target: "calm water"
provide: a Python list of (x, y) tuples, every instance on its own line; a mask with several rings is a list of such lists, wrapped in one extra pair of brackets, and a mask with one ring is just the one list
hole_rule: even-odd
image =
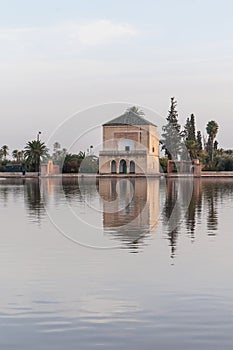
[(67, 180), (27, 180), (0, 180), (1, 235), (0, 254), (0, 301), (0, 348), (5, 350), (72, 349), (186, 349), (225, 350), (233, 348), (233, 259), (232, 255), (233, 241), (233, 180), (180, 180), (148, 180), (139, 179), (132, 181), (102, 180), (98, 182), (73, 179)]

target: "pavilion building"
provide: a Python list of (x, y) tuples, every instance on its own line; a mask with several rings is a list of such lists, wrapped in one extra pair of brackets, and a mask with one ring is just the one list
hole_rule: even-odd
[(104, 124), (103, 125), (103, 147), (99, 154), (99, 174), (159, 174), (159, 139), (157, 130), (157, 126), (131, 110), (128, 110), (122, 115)]

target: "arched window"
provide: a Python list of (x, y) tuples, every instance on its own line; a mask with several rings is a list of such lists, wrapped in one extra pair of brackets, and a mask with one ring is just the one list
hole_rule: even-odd
[(116, 162), (114, 159), (111, 163), (111, 173), (115, 174), (116, 172)]
[(119, 169), (119, 173), (124, 174), (128, 173), (127, 172), (127, 165), (125, 160), (123, 158), (120, 162)]
[(130, 161), (130, 173), (135, 173), (135, 162), (134, 161)]

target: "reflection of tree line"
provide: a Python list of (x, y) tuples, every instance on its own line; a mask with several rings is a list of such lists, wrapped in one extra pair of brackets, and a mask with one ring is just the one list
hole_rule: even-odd
[(45, 211), (40, 189), (39, 181), (37, 180), (30, 180), (24, 182), (24, 194), (25, 204), (28, 211), (28, 214), (29, 218), (36, 222), (40, 223), (41, 219), (45, 216)]
[(32, 179), (28, 180), (24, 179), (7, 179), (3, 181), (5, 182), (1, 182), (0, 191), (1, 201), (6, 204), (9, 200), (10, 193), (12, 193), (15, 201), (24, 194), (24, 201), (26, 209), (27, 209), (29, 218), (39, 223), (41, 219), (45, 214), (43, 203), (40, 192), (40, 188), (38, 179), (34, 180)]
[(8, 179), (4, 179), (4, 180), (0, 182), (0, 201), (3, 203), (4, 207), (7, 203), (8, 202), (10, 193), (12, 194), (14, 199), (16, 200), (19, 195), (20, 195), (21, 191), (20, 187), (16, 186), (19, 184), (19, 181), (15, 179), (12, 179), (10, 182)]
[[(167, 179), (167, 193), (163, 211), (163, 217), (164, 221), (167, 225), (167, 233), (171, 249), (171, 257), (174, 257), (177, 244), (177, 239), (182, 227), (185, 225), (186, 232), (190, 237), (193, 242), (195, 239), (195, 235), (197, 222), (203, 220), (204, 216), (206, 219), (206, 231), (208, 236), (215, 236), (218, 228), (218, 206), (220, 201), (228, 195), (232, 199), (233, 189), (233, 184), (232, 180), (223, 180), (219, 181), (219, 179), (214, 180), (212, 179), (194, 179), (191, 199), (188, 206), (183, 208), (184, 216), (184, 220), (182, 223), (182, 209), (180, 205), (179, 210), (176, 210), (176, 225), (169, 221), (172, 213), (177, 203), (179, 189), (179, 181), (172, 179)], [(186, 196), (186, 191), (183, 191), (183, 195)], [(185, 188), (185, 183), (181, 185)]]
[[(194, 181), (182, 181), (175, 179), (166, 179), (166, 189), (167, 189), (165, 201), (162, 211), (163, 222), (166, 223), (166, 234), (169, 240), (171, 249), (171, 256), (174, 257), (177, 246), (177, 240), (182, 228), (188, 234), (192, 242), (194, 241), (198, 223), (202, 221), (206, 224), (206, 233), (209, 235), (216, 235), (218, 227), (218, 207), (220, 202), (228, 197), (232, 199), (233, 191), (233, 181), (225, 179), (220, 181), (211, 179), (194, 179)], [(129, 246), (132, 245), (136, 252), (138, 244), (141, 246), (146, 244), (143, 238), (145, 232), (149, 232), (148, 229), (152, 221), (156, 222), (159, 212), (158, 201), (159, 181), (155, 183), (156, 180), (149, 182), (145, 179), (137, 179), (129, 181), (134, 189), (134, 194), (132, 200), (122, 210), (111, 213), (103, 210), (103, 221), (104, 229), (115, 238), (123, 242)], [(67, 179), (63, 178), (61, 188), (54, 178), (46, 180), (46, 191), (55, 197), (58, 203), (61, 195), (59, 191), (62, 191), (68, 201), (73, 201), (76, 199), (84, 201), (87, 195), (90, 200), (95, 199), (98, 191), (100, 197), (107, 203), (116, 200), (120, 193), (124, 193), (129, 192), (128, 185), (123, 181), (119, 187), (116, 179), (109, 180), (103, 179), (101, 181), (89, 180)], [(40, 222), (42, 217), (45, 216), (44, 201), (40, 189), (40, 184), (38, 180), (12, 179), (1, 182), (0, 191), (1, 201), (3, 204), (9, 202), (9, 194), (12, 193), (14, 198), (24, 195), (24, 200), (28, 213), (29, 218), (36, 222)], [(185, 199), (190, 191), (190, 185), (192, 193), (188, 206), (185, 206)], [(140, 242), (136, 241), (140, 238)]]
[[(197, 223), (202, 220), (206, 220), (206, 231), (208, 235), (216, 235), (218, 227), (218, 206), (220, 201), (227, 196), (232, 196), (233, 192), (233, 182), (230, 180), (218, 181), (220, 180), (196, 179), (192, 181), (178, 181), (175, 179), (166, 179), (166, 186), (167, 189), (165, 202), (162, 211), (162, 216), (167, 225), (167, 235), (170, 243), (171, 251), (171, 256), (174, 257), (177, 245), (178, 236), (181, 230), (185, 225), (185, 231), (194, 243)], [(137, 179), (130, 181), (134, 188), (134, 195), (131, 202), (122, 210), (111, 213), (103, 211), (103, 220), (104, 228), (108, 230), (112, 234), (116, 234), (115, 238), (119, 238), (122, 242), (135, 245), (138, 237), (143, 237), (142, 233), (148, 231), (149, 210), (145, 210), (145, 206), (148, 200), (148, 194), (149, 184), (146, 179)], [(116, 200), (119, 194), (117, 190), (117, 179), (108, 180), (104, 179), (100, 181), (92, 180), (65, 179), (65, 177), (62, 181), (62, 190), (67, 200), (72, 202), (76, 198), (82, 201), (88, 196), (90, 200), (94, 199), (98, 190), (100, 196), (104, 201), (109, 202)], [(29, 211), (30, 215), (39, 221), (42, 215), (45, 215), (43, 203), (40, 192), (39, 181), (31, 181), (25, 183), (25, 202)], [(185, 204), (191, 190), (192, 194), (190, 198), (188, 208)], [(55, 189), (54, 194), (59, 202), (59, 194)], [(122, 183), (122, 187), (121, 191), (126, 192), (124, 188), (126, 184)], [(55, 184), (53, 179), (50, 185), (53, 188)], [(140, 246), (145, 243), (140, 239)], [(171, 220), (171, 215), (174, 214), (175, 207), (175, 215)], [(151, 207), (151, 202), (147, 204)], [(143, 209), (143, 217), (141, 214)]]

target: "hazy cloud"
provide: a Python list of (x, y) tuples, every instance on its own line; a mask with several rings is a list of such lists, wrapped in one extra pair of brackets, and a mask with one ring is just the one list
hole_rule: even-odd
[(131, 26), (127, 24), (116, 24), (109, 20), (100, 20), (92, 22), (85, 23), (77, 27), (77, 31), (78, 37), (81, 42), (86, 45), (95, 45), (104, 44), (112, 41), (112, 40), (124, 37), (129, 37), (134, 36), (138, 33), (136, 29)]
[(128, 24), (116, 23), (110, 20), (105, 20), (101, 19), (99, 20), (84, 22), (67, 22), (55, 26), (47, 27), (16, 28), (0, 29), (0, 46), (2, 54), (1, 58), (14, 59), (26, 54), (26, 55), (35, 56), (39, 53), (42, 55), (53, 55), (51, 54), (71, 55), (79, 52), (84, 49), (109, 44), (113, 44), (120, 39), (121, 41), (128, 38), (136, 36), (138, 32), (134, 27)]

